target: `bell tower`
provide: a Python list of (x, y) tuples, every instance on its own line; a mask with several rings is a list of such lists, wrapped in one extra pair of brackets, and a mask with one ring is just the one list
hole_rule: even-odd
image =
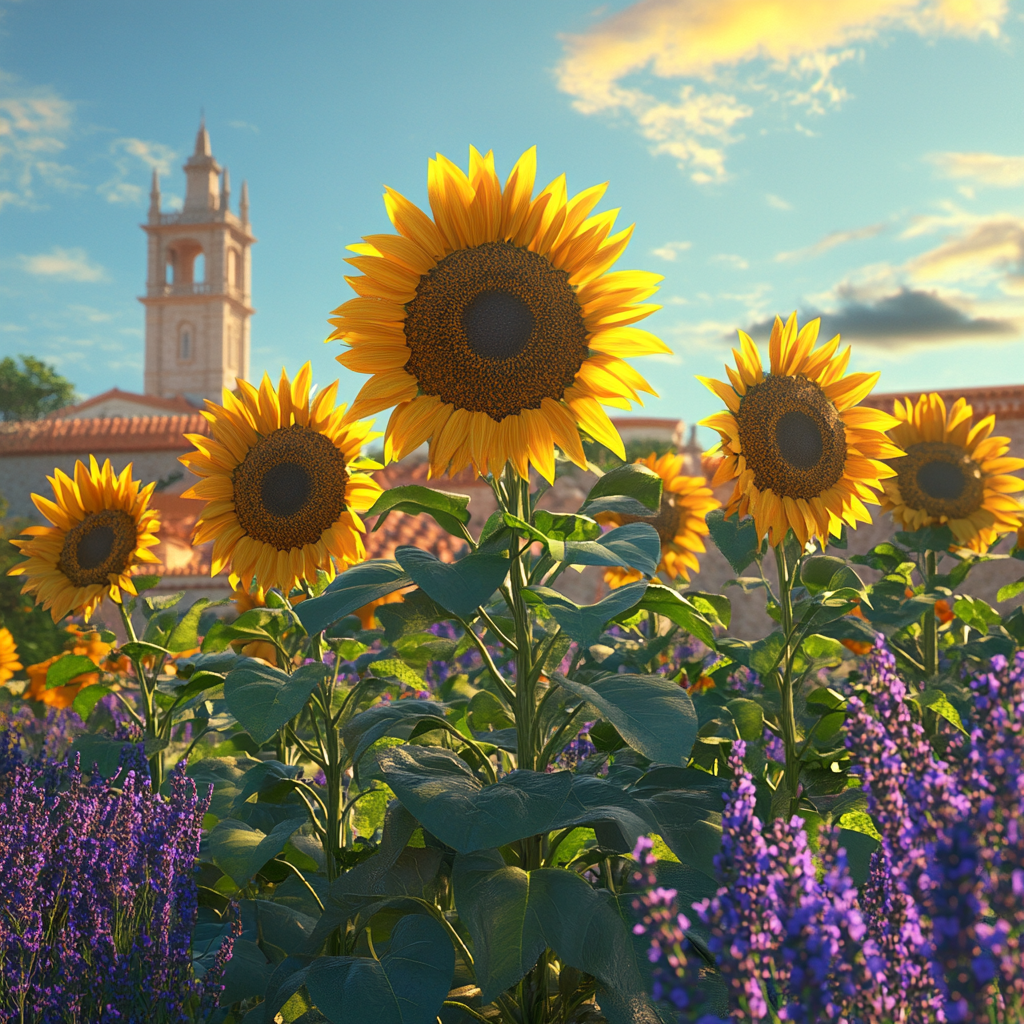
[(147, 224), (141, 225), (148, 237), (148, 270), (145, 296), (139, 299), (146, 306), (144, 393), (161, 397), (183, 395), (199, 404), (202, 398), (220, 399), (222, 388), (235, 388), (235, 378), (249, 376), (251, 297), (251, 245), (257, 242), (250, 229), (247, 184), (242, 182), (238, 214), (231, 213), (229, 173), (213, 157), (205, 123), (200, 124), (193, 153), (184, 166), (187, 194), (181, 212), (162, 214), (159, 178), (154, 169)]

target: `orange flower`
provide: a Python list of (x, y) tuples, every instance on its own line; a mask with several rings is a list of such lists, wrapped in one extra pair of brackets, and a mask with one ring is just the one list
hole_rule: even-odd
[(54, 707), (65, 708), (70, 706), (80, 691), (87, 686), (94, 685), (100, 682), (100, 672), (88, 672), (75, 677), (64, 686), (46, 689), (47, 670), (57, 661), (68, 654), (86, 656), (99, 668), (110, 653), (112, 647), (101, 640), (98, 632), (86, 632), (74, 625), (66, 627), (73, 636), (69, 643), (70, 650), (27, 668), (30, 684), (25, 694), (28, 699), (37, 700)]
[(23, 668), (18, 658), (17, 646), (10, 631), (6, 628), (0, 628), (0, 684), (13, 676), (14, 672)]
[(683, 684), (688, 694), (693, 695), (703, 693), (715, 688), (715, 681), (708, 675), (702, 674), (696, 681), (687, 686)]
[(387, 604), (405, 601), (402, 592), (394, 592), (369, 603), (356, 610), (353, 614), (359, 617), (363, 629), (368, 630), (374, 628), (377, 608)]
[(935, 615), (943, 625), (955, 619), (955, 615), (947, 601), (940, 600), (935, 603)]
[(865, 656), (871, 651), (873, 646), (870, 642), (864, 641), (859, 641), (847, 639), (840, 640), (842, 645), (848, 649), (854, 654), (858, 656)]

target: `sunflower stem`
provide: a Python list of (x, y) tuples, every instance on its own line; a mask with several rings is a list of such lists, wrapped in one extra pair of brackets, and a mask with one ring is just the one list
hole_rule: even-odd
[[(131, 656), (130, 660), (140, 686), (144, 716), (144, 736), (147, 741), (156, 740), (159, 734), (158, 710), (155, 701), (155, 671), (152, 680), (145, 670), (141, 658)], [(149, 759), (153, 793), (158, 792), (163, 782), (163, 754), (161, 750), (155, 750)], [(122, 601), (117, 604), (128, 641), (137, 644), (138, 638), (129, 612)]]
[[(937, 673), (937, 648), (938, 644), (937, 629), (937, 619), (934, 608), (929, 606), (922, 619), (924, 667), (926, 677), (931, 680)], [(925, 593), (933, 590), (937, 567), (936, 551), (928, 549), (925, 553)]]
[(785, 751), (785, 779), (790, 798), (789, 817), (797, 813), (800, 799), (800, 759), (798, 747), (792, 672), (797, 646), (793, 644), (792, 567), (788, 564), (784, 541), (774, 548), (778, 571), (779, 603), (784, 644), (780, 685), (781, 701), (780, 722)]

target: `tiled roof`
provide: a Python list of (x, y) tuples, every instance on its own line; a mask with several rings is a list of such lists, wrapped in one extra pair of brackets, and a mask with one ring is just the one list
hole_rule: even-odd
[(115, 387), (75, 405), (71, 405), (55, 411), (47, 415), (48, 419), (60, 419), (75, 418), (82, 412), (110, 400), (116, 400), (134, 403), (144, 407), (162, 409), (183, 414), (195, 413), (197, 407), (180, 395), (167, 398), (124, 391)]
[(364, 540), (368, 559), (393, 558), (396, 547), (407, 545), (413, 545), (429, 551), (442, 561), (453, 562), (463, 553), (466, 547), (464, 542), (448, 534), (431, 518), (424, 514), (416, 516), (392, 511), (378, 532), (372, 532), (372, 526), (369, 522)]
[(104, 453), (150, 451), (186, 451), (191, 447), (182, 435), (186, 433), (209, 434), (209, 424), (197, 411), (186, 415), (69, 419), (48, 419), (7, 423), (0, 423), (0, 455), (73, 453), (82, 455), (92, 450)]
[[(973, 407), (976, 418), (993, 414), (999, 419), (1024, 419), (1024, 385), (1001, 386), (938, 390), (948, 407), (962, 396)], [(869, 396), (860, 404), (891, 413), (895, 400), (910, 397), (915, 400), (920, 392), (906, 392), (876, 393)]]

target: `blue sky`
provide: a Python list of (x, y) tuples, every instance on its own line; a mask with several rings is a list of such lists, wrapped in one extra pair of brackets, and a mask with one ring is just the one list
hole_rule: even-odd
[(235, 204), (243, 177), (249, 184), (254, 232), (252, 375), (312, 359), (318, 382), (341, 378), (341, 398), (350, 399), (364, 380), (333, 362), (339, 344), (323, 345), (330, 310), (353, 295), (344, 281), (346, 245), (389, 228), (380, 197), (385, 183), (425, 204), (427, 159), (439, 150), (465, 167), (469, 145), (493, 150), (502, 176), (527, 146), (538, 145), (541, 184), (566, 171), (571, 192), (610, 180), (602, 208), (621, 207), (619, 223), (637, 222), (634, 240), (618, 266), (662, 272), (661, 310), (645, 324), (671, 344), (675, 354), (635, 361), (662, 394), (638, 413), (696, 421), (719, 405), (692, 375), (719, 374), (738, 326), (764, 341), (774, 314), (823, 315), (822, 332), (852, 341), (854, 369), (882, 369), (882, 390), (1024, 383), (1024, 3), (999, 0), (650, 0), (602, 4), (577, 0), (339, 2), (247, 0), (154, 4), (0, 0), (0, 355), (33, 353), (55, 364), (85, 396), (116, 386), (141, 391), (145, 248), (143, 231), (151, 168), (161, 169), (165, 203), (184, 192), (183, 162), (191, 150), (202, 107), (217, 159), (231, 170)]

